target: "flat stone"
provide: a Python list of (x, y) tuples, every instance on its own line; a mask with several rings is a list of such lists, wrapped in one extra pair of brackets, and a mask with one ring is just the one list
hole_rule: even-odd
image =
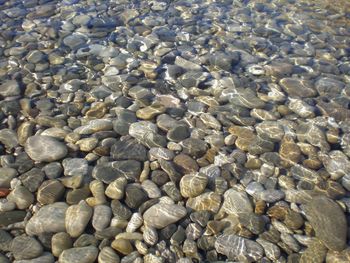
[(272, 190), (265, 190), (261, 192), (259, 196), (261, 200), (266, 201), (264, 202), (272, 203), (280, 200), (284, 198), (285, 195), (283, 191), (279, 190), (274, 190), (270, 189)]
[(95, 133), (101, 131), (109, 131), (113, 129), (113, 124), (111, 120), (107, 119), (95, 119), (97, 120), (92, 120), (87, 124), (82, 126), (75, 129), (74, 132), (79, 134), (82, 135), (87, 135)]
[(141, 166), (140, 162), (133, 160), (126, 160), (124, 161), (117, 161), (108, 163), (104, 163), (96, 165), (93, 170), (92, 172), (92, 176), (97, 179), (103, 182), (108, 184), (112, 182), (118, 178), (119, 177), (123, 176), (127, 178), (127, 179), (136, 180), (139, 176), (141, 172)]
[(140, 186), (130, 184), (132, 185), (127, 185), (125, 189), (125, 203), (131, 208), (137, 208), (146, 201), (148, 200), (148, 197), (146, 193)]
[(32, 259), (28, 259), (18, 260), (12, 261), (15, 263), (53, 263), (55, 262), (55, 258), (54, 257), (51, 253), (47, 252), (45, 252), (40, 256)]
[(185, 154), (180, 154), (176, 156), (175, 157), (173, 160), (176, 166), (178, 167), (179, 171), (185, 174), (196, 172), (198, 171), (199, 167), (196, 161), (189, 156)]
[(78, 34), (71, 34), (69, 35), (63, 39), (63, 43), (67, 46), (72, 49), (75, 49), (84, 44), (85, 44), (87, 39), (82, 35)]
[(287, 168), (291, 167), (293, 165), (298, 163), (301, 159), (301, 151), (298, 145), (296, 144), (291, 136), (285, 136), (282, 140), (280, 144), (279, 154), (282, 160), (282, 165)]
[(7, 147), (5, 148), (11, 149), (15, 148), (19, 143), (18, 139), (17, 134), (16, 132), (10, 129), (3, 129), (1, 130), (0, 131), (0, 142), (4, 144)]
[(263, 108), (265, 104), (266, 103), (256, 96), (256, 93), (252, 90), (248, 88), (244, 89), (240, 88), (237, 88), (235, 93), (232, 93), (230, 100), (230, 102), (234, 104), (235, 105), (251, 109), (256, 108)]
[(284, 135), (284, 133), (283, 126), (277, 122), (273, 121), (264, 121), (258, 124), (257, 124), (255, 128), (258, 134), (261, 138), (269, 140), (274, 142), (278, 142), (281, 141)]
[(169, 225), (178, 221), (186, 215), (187, 213), (186, 209), (183, 207), (178, 205), (162, 203), (158, 203), (147, 210), (146, 211), (143, 216), (146, 225), (157, 228), (157, 229), (161, 229)]
[(19, 177), (19, 178), (24, 186), (31, 192), (36, 192), (42, 182), (43, 182), (45, 175), (40, 169), (33, 167), (35, 168), (33, 168), (20, 176)]
[(101, 250), (98, 257), (98, 262), (101, 263), (118, 263), (120, 262), (120, 258), (116, 252), (110, 247), (107, 246), (102, 249)]
[(322, 162), (327, 171), (331, 176), (332, 180), (337, 180), (346, 175), (350, 173), (350, 162), (348, 158), (342, 151), (336, 150), (332, 151), (327, 154), (321, 153), (319, 153), (319, 158)]
[(9, 80), (4, 83), (0, 85), (0, 96), (7, 97), (17, 96), (20, 95), (21, 91), (21, 90), (17, 81), (15, 80)]
[(3, 188), (10, 188), (11, 185), (10, 184), (11, 180), (17, 176), (18, 174), (18, 173), (14, 168), (4, 167), (0, 167), (0, 187)]
[(327, 248), (323, 245), (321, 241), (317, 239), (314, 239), (308, 246), (301, 256), (300, 261), (300, 263), (306, 263), (310, 262), (321, 263), (325, 262), (325, 260), (327, 253)]
[(147, 160), (147, 154), (145, 146), (136, 142), (135, 140), (127, 140), (123, 141), (118, 141), (114, 144), (112, 145), (110, 153), (114, 160), (127, 160), (131, 159), (133, 160), (142, 161), (142, 162)]
[(57, 178), (61, 175), (63, 170), (62, 165), (58, 162), (52, 162), (50, 163), (45, 165), (42, 169), (47, 177), (51, 179), (53, 179)]
[(218, 253), (222, 254), (227, 256), (229, 260), (235, 260), (251, 262), (253, 261), (257, 261), (263, 257), (264, 251), (262, 246), (256, 242), (245, 238), (234, 235), (224, 235), (219, 236), (215, 242), (215, 248)]
[(254, 140), (250, 142), (250, 145), (248, 146), (248, 150), (250, 154), (257, 155), (262, 154), (266, 152), (272, 152), (274, 149), (274, 143), (271, 141), (267, 139), (264, 139), (259, 136), (256, 136)]
[(21, 185), (17, 185), (10, 193), (7, 197), (7, 198), (9, 201), (13, 201), (18, 209), (25, 209), (29, 207), (30, 205), (34, 203), (34, 195), (25, 187)]
[(63, 160), (62, 164), (64, 169), (64, 173), (66, 176), (81, 175), (86, 175), (88, 172), (88, 163), (86, 159), (80, 158), (67, 158)]
[(205, 141), (198, 139), (193, 138), (189, 138), (182, 141), (181, 144), (183, 148), (183, 153), (187, 154), (191, 156), (197, 157), (201, 157), (206, 153), (207, 149), (207, 145)]
[(182, 196), (186, 198), (191, 197), (195, 197), (203, 193), (207, 185), (208, 181), (208, 179), (206, 175), (200, 173), (198, 174), (189, 174), (182, 177), (180, 183), (180, 191)]
[(309, 97), (314, 97), (317, 95), (317, 91), (314, 89), (312, 84), (308, 81), (295, 78), (285, 78), (280, 80), (280, 84), (285, 92), (289, 95), (293, 97), (302, 97), (300, 98)]
[(66, 231), (65, 224), (65, 214), (68, 207), (67, 203), (60, 202), (55, 203), (44, 206), (30, 218), (26, 226), (26, 233), (29, 235), (38, 235), (46, 233), (53, 233), (64, 232)]
[(73, 248), (65, 250), (60, 254), (59, 258), (59, 262), (62, 263), (94, 263), (97, 258), (99, 250), (96, 247), (92, 246), (86, 246), (88, 247), (83, 247)]
[(154, 147), (150, 149), (149, 148), (148, 154), (150, 161), (153, 161), (158, 159), (171, 160), (175, 157), (173, 156), (175, 156), (173, 151), (166, 148)]
[(10, 248), (11, 252), (13, 253), (16, 260), (27, 259), (31, 259), (35, 258), (39, 256), (43, 253), (43, 248), (42, 246), (35, 238), (26, 236), (17, 236), (12, 240)]
[(23, 221), (26, 215), (26, 212), (21, 210), (16, 210), (12, 211), (8, 211), (0, 212), (0, 227), (8, 226), (9, 225), (14, 223), (21, 222)]
[(154, 104), (141, 109), (140, 109), (136, 111), (136, 116), (141, 119), (145, 120), (149, 120), (155, 118), (156, 116), (161, 114), (165, 112), (166, 108), (161, 104)]
[(141, 140), (142, 140), (146, 133), (150, 132), (151, 133), (157, 133), (158, 129), (156, 125), (154, 123), (146, 121), (140, 121), (131, 124), (129, 130), (129, 134), (133, 137), (140, 141)]
[(40, 185), (40, 186), (37, 193), (37, 200), (42, 204), (51, 204), (57, 202), (63, 195), (65, 191), (65, 189), (63, 185), (60, 181), (53, 179), (45, 181)]
[(304, 167), (304, 166), (297, 164), (296, 164), (292, 166), (290, 170), (291, 174), (294, 178), (298, 180), (302, 180), (316, 184), (322, 181), (322, 178), (317, 172), (310, 169)]
[(66, 156), (68, 152), (66, 145), (51, 137), (37, 135), (39, 136), (33, 136), (28, 138), (25, 146), (25, 150), (29, 157), (35, 161), (42, 162), (50, 162), (55, 161), (61, 159)]
[(189, 137), (190, 136), (190, 132), (188, 127), (185, 125), (176, 125), (176, 126), (169, 129), (167, 134), (167, 138), (172, 141), (177, 142), (179, 142)]
[(328, 249), (332, 250), (339, 251), (343, 250), (346, 246), (347, 230), (347, 222), (344, 213), (338, 204), (332, 200), (326, 197), (322, 196), (317, 196), (304, 206), (305, 213), (307, 218), (310, 222), (312, 226), (315, 231), (316, 235), (324, 244)]
[(314, 146), (318, 147), (323, 151), (327, 152), (331, 149), (326, 139), (325, 132), (322, 131), (320, 127), (319, 127), (313, 123), (309, 123), (305, 122), (306, 123), (300, 123), (300, 125), (298, 126), (296, 131), (298, 139), (301, 142), (307, 142)]

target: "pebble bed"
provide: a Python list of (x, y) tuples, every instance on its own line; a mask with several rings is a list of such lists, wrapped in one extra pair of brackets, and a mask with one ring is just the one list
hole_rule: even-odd
[(0, 262), (33, 263), (172, 263), (213, 262), (350, 263), (350, 249), (348, 241), (350, 206), (350, 8), (346, 8), (346, 2), (282, 0), (269, 1), (207, 0), (151, 1), (95, 0), (0, 0)]

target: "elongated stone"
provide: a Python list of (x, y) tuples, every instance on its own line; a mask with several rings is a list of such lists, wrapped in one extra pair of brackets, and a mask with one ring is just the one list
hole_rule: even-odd
[(65, 222), (66, 230), (67, 228), (67, 233), (72, 237), (78, 237), (84, 232), (85, 228), (90, 220), (92, 216), (93, 212), (92, 208), (84, 201), (80, 201), (77, 205), (73, 205), (68, 208), (66, 212)]
[(227, 256), (229, 260), (237, 260), (245, 262), (246, 261), (248, 262), (257, 261), (263, 257), (264, 251), (261, 245), (254, 241), (241, 237), (234, 235), (224, 235), (219, 236), (215, 242), (215, 248), (217, 252)]

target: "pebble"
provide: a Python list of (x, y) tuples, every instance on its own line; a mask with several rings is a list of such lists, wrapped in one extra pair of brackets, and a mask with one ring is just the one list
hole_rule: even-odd
[(0, 85), (0, 95), (3, 97), (11, 97), (20, 95), (21, 91), (19, 83), (15, 80), (9, 80)]
[(263, 257), (264, 253), (263, 247), (256, 242), (245, 238), (234, 235), (220, 235), (215, 242), (215, 248), (217, 252), (227, 256), (229, 260), (250, 261), (258, 261)]
[(92, 225), (97, 231), (101, 231), (109, 226), (111, 220), (112, 214), (111, 208), (109, 206), (103, 205), (98, 205), (93, 208), (94, 210), (92, 220)]
[(88, 172), (88, 161), (82, 158), (70, 158), (72, 159), (67, 158), (65, 159), (64, 159), (62, 163), (64, 171), (64, 174), (67, 176), (82, 175), (86, 175)]
[(159, 229), (163, 228), (171, 224), (176, 222), (185, 216), (187, 212), (185, 208), (181, 206), (172, 204), (171, 204), (160, 203), (153, 206), (147, 210), (146, 211), (143, 215), (144, 220), (146, 225), (152, 227)]
[(1, 1), (0, 68), (0, 262), (95, 262), (150, 263), (225, 262), (349, 262), (350, 256), (347, 239), (349, 206), (350, 175), (349, 76), (350, 72), (347, 23), (350, 5), (345, 1), (289, 1), (195, 1), (167, 1), (95, 3), (75, 0), (47, 1)]
[(101, 250), (98, 256), (98, 262), (101, 263), (118, 263), (120, 262), (120, 258), (116, 252), (110, 247), (107, 246), (102, 249)]
[(59, 160), (66, 156), (68, 151), (66, 146), (62, 143), (52, 137), (39, 135), (37, 136), (33, 136), (28, 138), (25, 146), (25, 150), (29, 157), (35, 161), (40, 162), (50, 162), (54, 161)]
[(119, 141), (112, 145), (110, 153), (114, 160), (128, 160), (130, 159), (140, 161), (146, 161), (147, 159), (147, 152), (145, 146), (136, 142), (135, 140), (128, 140), (124, 141)]
[(46, 233), (53, 233), (64, 232), (66, 231), (65, 224), (65, 216), (68, 205), (63, 202), (58, 202), (44, 206), (37, 211), (29, 220), (27, 224), (25, 229), (27, 234), (32, 235), (38, 235)]
[(180, 183), (180, 191), (182, 196), (186, 198), (191, 197), (195, 197), (203, 193), (206, 187), (208, 182), (208, 178), (204, 175), (199, 173), (200, 174), (189, 174), (182, 177)]
[(338, 204), (334, 201), (326, 197), (322, 196), (317, 196), (305, 205), (305, 212), (307, 217), (316, 233), (316, 237), (318, 237), (328, 249), (336, 251), (341, 251), (346, 247), (347, 229), (347, 222), (344, 213)]
[(11, 201), (15, 203), (17, 208), (20, 209), (25, 209), (29, 207), (30, 205), (34, 203), (34, 195), (26, 188), (23, 186), (19, 185), (15, 187), (7, 197), (8, 200)]
[(16, 169), (7, 167), (1, 167), (0, 170), (1, 177), (0, 178), (0, 187), (4, 188), (8, 188), (10, 187), (10, 183), (12, 179), (16, 177), (18, 175), (18, 171), (17, 173)]
[(51, 204), (57, 202), (63, 195), (65, 191), (65, 189), (63, 185), (58, 180), (54, 179), (50, 180), (48, 180), (43, 182), (40, 186), (38, 190), (37, 196), (37, 200), (42, 204)]
[(43, 248), (41, 244), (34, 238), (26, 236), (18, 236), (13, 239), (11, 243), (10, 250), (13, 254), (16, 260), (29, 259), (33, 259), (40, 256), (43, 252)]
[(210, 211), (214, 213), (217, 213), (221, 205), (221, 196), (216, 193), (212, 192), (206, 192), (198, 196), (191, 198), (188, 199), (186, 205), (192, 209), (196, 211), (206, 211), (204, 210)]
[(226, 213), (231, 214), (237, 215), (247, 213), (251, 213), (253, 212), (253, 208), (251, 202), (245, 192), (239, 192), (233, 189), (230, 189), (225, 192), (224, 197), (223, 208)]
[(71, 237), (78, 237), (84, 232), (85, 228), (90, 220), (92, 216), (93, 212), (92, 208), (84, 201), (80, 201), (77, 205), (72, 205), (67, 209), (65, 217), (65, 225), (68, 235), (69, 233)]
[(73, 245), (72, 239), (71, 238), (69, 234), (65, 232), (61, 232), (53, 235), (51, 241), (52, 253), (55, 257), (59, 257), (61, 253), (65, 250), (70, 249)]
[(59, 258), (59, 262), (66, 263), (94, 263), (97, 258), (98, 254), (98, 250), (96, 247), (92, 246), (85, 246), (87, 247), (72, 248), (65, 250), (60, 254)]

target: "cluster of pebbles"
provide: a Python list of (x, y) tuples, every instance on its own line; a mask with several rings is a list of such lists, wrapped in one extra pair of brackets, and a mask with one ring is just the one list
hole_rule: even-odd
[(350, 262), (350, 248), (347, 241), (350, 204), (350, 62), (350, 14), (345, 12), (319, 8), (313, 1), (279, 0), (274, 1), (202, 0), (187, 1), (67, 0), (0, 0), (0, 262), (35, 263), (116, 263), (265, 262), (341, 263)]

